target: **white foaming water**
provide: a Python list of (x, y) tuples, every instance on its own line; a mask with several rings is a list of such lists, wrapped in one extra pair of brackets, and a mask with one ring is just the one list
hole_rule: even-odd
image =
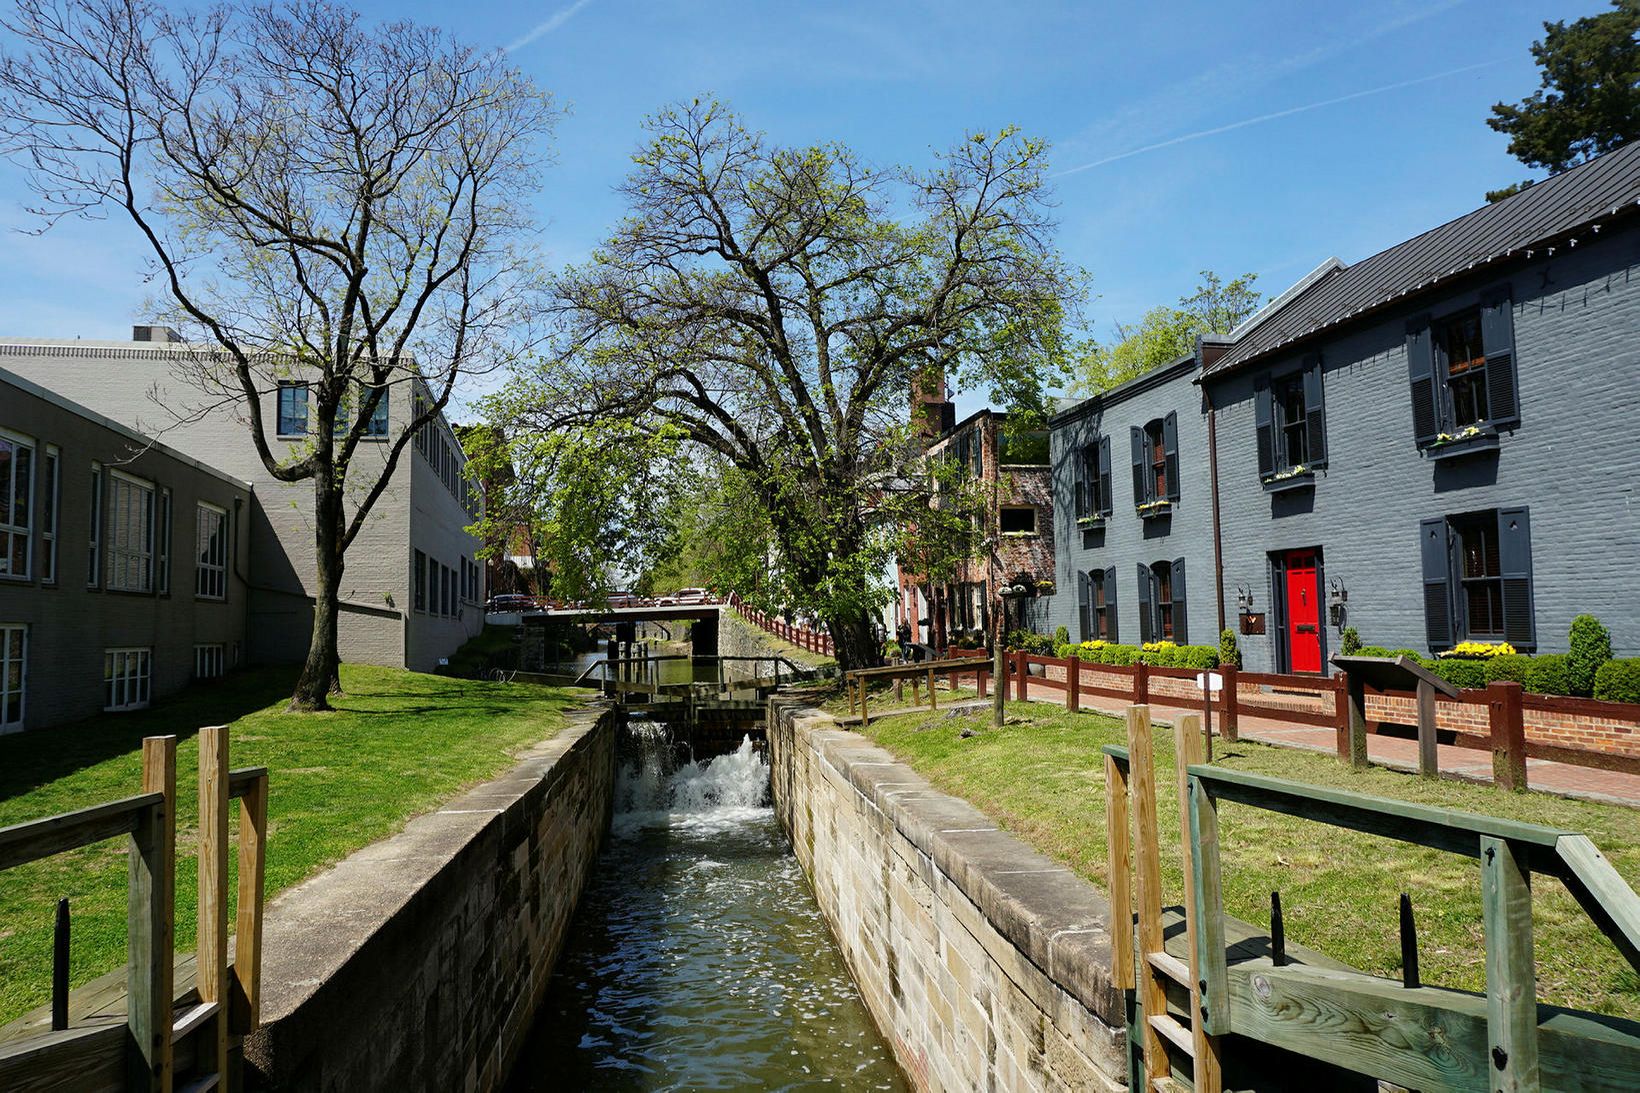
[(746, 736), (737, 751), (668, 771), (669, 748), (664, 729), (657, 726), (632, 726), (630, 730), (641, 747), (638, 761), (623, 766), (617, 780), (615, 813), (612, 826), (617, 835), (628, 835), (638, 831), (660, 827), (685, 827), (695, 829), (723, 829), (768, 815), (769, 764)]

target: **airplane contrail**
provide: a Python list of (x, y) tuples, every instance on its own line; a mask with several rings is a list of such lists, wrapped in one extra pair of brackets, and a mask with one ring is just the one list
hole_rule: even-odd
[(558, 29), (593, 0), (577, 0), (568, 7), (560, 10), (534, 27), (520, 38), (505, 47), (505, 52), (511, 53)]
[(1500, 59), (1463, 66), (1438, 73), (1381, 86), (1245, 119), (1216, 127), (1189, 133), (1056, 172), (1052, 177), (1068, 176), (1131, 157), (1198, 139), (1366, 97), (1438, 80), (1503, 63)]

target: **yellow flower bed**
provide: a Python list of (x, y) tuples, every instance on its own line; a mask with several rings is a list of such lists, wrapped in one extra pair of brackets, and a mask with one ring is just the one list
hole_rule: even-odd
[(1452, 648), (1440, 654), (1441, 656), (1474, 659), (1484, 659), (1502, 655), (1510, 655), (1516, 652), (1515, 648), (1507, 642), (1489, 642), (1465, 641), (1459, 643)]

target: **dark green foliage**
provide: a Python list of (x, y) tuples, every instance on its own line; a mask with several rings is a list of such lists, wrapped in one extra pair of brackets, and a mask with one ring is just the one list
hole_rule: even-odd
[(1104, 647), (1100, 654), (1100, 663), (1116, 666), (1130, 666), (1136, 663), (1141, 659), (1142, 653), (1138, 646), (1125, 644), (1112, 644)]
[(1387, 655), (1393, 657), (1399, 657), (1403, 656), (1415, 662), (1420, 662), (1426, 659), (1422, 654), (1415, 650), (1404, 648), (1393, 650)]
[[(1068, 628), (1062, 625), (1056, 628), (1053, 639), (1056, 646), (1066, 645), (1070, 643), (1070, 636)], [(1065, 654), (1057, 654), (1062, 656)]]
[(1219, 647), (1207, 645), (1186, 645), (1178, 648), (1175, 653), (1175, 666), (1199, 670), (1209, 670), (1219, 666), (1221, 662), (1221, 651)]
[(1342, 655), (1359, 655), (1363, 647), (1358, 630), (1352, 626), (1343, 628), (1341, 634), (1341, 642), (1340, 651)]
[(1509, 152), (1525, 164), (1558, 173), (1619, 146), (1640, 135), (1640, 0), (1613, 0), (1613, 10), (1571, 22), (1544, 22), (1545, 37), (1530, 48), (1541, 73), (1541, 88), (1517, 104), (1495, 103), (1488, 126), (1510, 137)]
[(1237, 636), (1233, 629), (1227, 628), (1221, 631), (1219, 643), (1218, 660), (1219, 665), (1234, 665), (1240, 668), (1242, 661), (1242, 657)]
[(1625, 658), (1607, 661), (1597, 670), (1592, 697), (1605, 701), (1633, 703), (1640, 703), (1640, 658)]
[(1010, 651), (1022, 651), (1028, 654), (1038, 656), (1052, 656), (1055, 652), (1055, 646), (1052, 637), (1021, 629), (1016, 629), (1005, 635), (1004, 648)]
[(1379, 646), (1360, 646), (1354, 655), (1373, 657), (1391, 657), (1397, 654), (1387, 648)]
[(1571, 695), (1567, 677), (1567, 656), (1559, 654), (1533, 656), (1513, 654), (1493, 657), (1484, 662), (1486, 682), (1509, 681), (1521, 683), (1525, 690), (1533, 693), (1557, 695)]
[[(1054, 655), (1061, 659), (1072, 657), (1076, 655), (1079, 648), (1077, 645), (1068, 641), (1057, 641), (1055, 645)], [(1062, 626), (1061, 631), (1066, 630)]]
[(519, 661), (519, 627), (486, 625), (481, 633), (471, 638), (449, 657), (447, 666), (441, 668), (438, 673), (467, 678), (483, 678), (496, 668), (517, 669)]
[(1487, 661), (1479, 659), (1447, 658), (1436, 658), (1423, 660), (1423, 666), (1436, 676), (1460, 688), (1471, 689), (1483, 688), (1486, 684)]
[(1573, 695), (1588, 696), (1593, 693), (1597, 672), (1602, 665), (1612, 658), (1610, 632), (1593, 615), (1579, 614), (1572, 622), (1569, 634), (1569, 652), (1567, 656), (1567, 681)]

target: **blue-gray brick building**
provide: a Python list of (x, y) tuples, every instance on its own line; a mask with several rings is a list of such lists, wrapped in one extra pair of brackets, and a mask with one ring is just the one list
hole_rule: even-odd
[[(1222, 342), (1203, 343), (1196, 357), (1058, 415), (1053, 440), (1061, 571), (1052, 617), (1077, 632), (1082, 573), (1115, 571), (1120, 639), (1138, 641), (1138, 569), (1166, 557), (1185, 560), (1189, 639), (1211, 642), (1219, 612), (1237, 629), (1248, 669), (1320, 672), (1337, 649), (1343, 626), (1354, 626), (1367, 644), (1437, 651), (1465, 640), (1506, 641), (1525, 651), (1564, 652), (1571, 618), (1588, 611), (1607, 623), (1618, 653), (1640, 654), (1640, 511), (1640, 425), (1640, 144), (1617, 151), (1353, 264), (1327, 263)], [(1177, 414), (1180, 497), (1165, 536), (1136, 518), (1123, 455), (1128, 428), (1168, 410)], [(1101, 536), (1089, 536), (1076, 525), (1080, 451), (1095, 433), (1111, 437), (1115, 496)]]

